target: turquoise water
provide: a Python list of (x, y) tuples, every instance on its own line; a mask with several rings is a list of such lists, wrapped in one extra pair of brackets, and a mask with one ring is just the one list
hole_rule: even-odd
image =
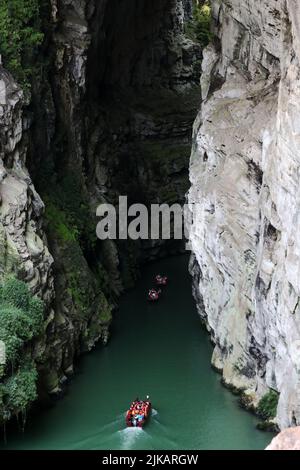
[[(78, 373), (74, 378), (66, 396), (50, 409), (43, 411), (30, 420), (24, 434), (10, 433), (7, 447), (15, 449), (156, 449), (263, 449), (270, 441), (273, 435), (256, 430), (256, 418), (239, 407), (236, 398), (220, 384), (220, 376), (211, 370), (210, 363), (212, 349), (207, 335), (202, 329), (191, 293), (191, 281), (187, 273), (187, 256), (180, 256), (161, 261), (148, 266), (144, 269), (142, 278), (135, 288), (121, 299), (120, 308), (116, 315), (111, 342), (106, 348), (100, 347), (80, 361)], [(136, 396), (143, 398), (147, 393), (151, 396), (154, 409), (150, 420), (144, 430), (125, 428), (125, 411)], [(147, 290), (152, 284), (153, 276), (158, 272), (169, 275), (170, 281), (159, 303), (150, 305), (146, 299)]]

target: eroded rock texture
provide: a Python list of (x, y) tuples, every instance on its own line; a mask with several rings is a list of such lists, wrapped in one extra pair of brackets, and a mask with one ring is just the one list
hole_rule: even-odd
[(300, 95), (299, 67), (300, 49), (299, 4), (292, 0), (253, 1), (239, 0), (222, 1), (212, 0), (216, 40), (204, 53), (202, 82), (203, 104), (195, 124), (193, 149), (190, 167), (191, 188), (188, 201), (199, 204), (198, 218), (191, 228), (191, 242), (194, 255), (191, 265), (200, 312), (215, 343), (212, 363), (222, 372), (225, 383), (245, 391), (254, 404), (270, 387), (280, 393), (277, 417), (280, 428), (300, 423), (300, 353), (300, 309), (299, 305), (300, 287), (299, 197), (300, 129), (299, 125)]
[(72, 373), (75, 358), (82, 352), (91, 349), (98, 340), (107, 341), (112, 309), (120, 292), (134, 282), (140, 262), (165, 254), (169, 249), (159, 243), (140, 245), (126, 243), (100, 242), (96, 240), (96, 207), (103, 202), (117, 203), (119, 195), (129, 195), (129, 202), (183, 202), (188, 186), (188, 171), (192, 123), (199, 107), (200, 95), (199, 85), (201, 48), (184, 35), (185, 22), (191, 18), (191, 0), (51, 0), (43, 6), (45, 40), (39, 57), (40, 75), (33, 81), (31, 103), (25, 105), (20, 91), (13, 79), (1, 68), (0, 72), (1, 126), (0, 193), (0, 275), (13, 272), (29, 283), (33, 291), (45, 300), (45, 333), (38, 343), (39, 371), (41, 392), (59, 393), (68, 376)]
[(47, 248), (41, 226), (41, 217), (44, 208), (44, 204), (35, 190), (33, 184), (26, 168), (26, 153), (27, 149), (26, 130), (26, 122), (23, 118), (22, 108), (23, 102), (23, 95), (11, 76), (0, 66), (0, 112), (1, 116), (0, 181), (0, 202), (1, 206), (0, 219), (0, 240), (1, 274), (14, 269), (18, 271), (23, 280), (29, 283), (34, 293), (38, 293), (48, 304), (52, 297), (51, 293), (53, 281), (51, 274), (51, 268), (53, 260)]

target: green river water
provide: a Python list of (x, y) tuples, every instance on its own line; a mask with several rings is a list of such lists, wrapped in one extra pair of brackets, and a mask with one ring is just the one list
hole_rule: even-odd
[[(202, 329), (191, 292), (191, 280), (187, 272), (188, 256), (178, 256), (149, 265), (143, 270), (142, 277), (135, 289), (123, 296), (114, 322), (111, 341), (106, 348), (100, 347), (80, 361), (78, 369), (66, 396), (49, 409), (42, 411), (30, 420), (23, 435), (15, 431), (9, 433), (7, 449), (141, 449), (145, 450), (200, 449), (263, 449), (270, 441), (273, 435), (256, 430), (256, 418), (239, 407), (236, 398), (220, 384), (220, 376), (211, 369), (210, 364), (212, 349), (206, 332)], [(126, 409), (137, 395), (143, 399), (146, 394), (150, 395), (154, 408), (150, 421), (144, 429), (126, 429), (124, 418)], [(152, 284), (153, 276), (158, 272), (168, 275), (171, 280), (158, 304), (149, 304), (146, 299), (147, 290)]]

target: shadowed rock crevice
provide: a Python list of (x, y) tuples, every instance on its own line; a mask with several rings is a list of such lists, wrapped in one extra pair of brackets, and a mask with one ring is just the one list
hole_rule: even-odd
[(42, 19), (45, 40), (37, 60), (40, 67), (39, 76), (33, 79), (31, 103), (25, 106), (18, 88), (11, 77), (1, 70), (6, 98), (1, 105), (5, 108), (7, 133), (3, 138), (0, 172), (1, 194), (0, 229), (1, 249), (1, 274), (12, 271), (29, 283), (32, 291), (43, 298), (45, 305), (43, 351), (33, 355), (39, 374), (40, 396), (61, 394), (68, 377), (73, 374), (74, 361), (82, 352), (90, 350), (100, 340), (107, 342), (113, 309), (121, 292), (134, 284), (141, 263), (180, 250), (180, 246), (170, 243), (99, 242), (96, 238), (96, 207), (105, 201), (117, 205), (119, 195), (127, 195), (130, 203), (183, 203), (188, 186), (188, 172), (192, 123), (199, 107), (200, 91), (201, 48), (184, 34), (185, 24), (191, 17), (191, 0), (108, 0), (94, 1), (52, 0), (43, 6)]

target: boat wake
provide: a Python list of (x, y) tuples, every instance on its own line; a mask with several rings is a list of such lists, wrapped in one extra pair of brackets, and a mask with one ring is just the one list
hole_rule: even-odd
[(121, 439), (121, 449), (124, 450), (131, 450), (145, 433), (142, 428), (127, 428), (119, 432), (120, 437)]
[(118, 428), (120, 428), (124, 420), (124, 416), (125, 415), (121, 414), (112, 421), (108, 423), (98, 427), (94, 429), (94, 432), (85, 436), (79, 441), (74, 442), (69, 445), (71, 450), (78, 450), (83, 449), (95, 450), (99, 449), (98, 445), (100, 440), (102, 444), (103, 443), (110, 439), (111, 436), (116, 433)]
[[(153, 438), (152, 433), (149, 434), (145, 429), (137, 427), (128, 427), (121, 429), (124, 425), (126, 413), (124, 412), (117, 416), (112, 421), (97, 428), (94, 432), (87, 436), (79, 442), (74, 442), (71, 446), (72, 449), (85, 449), (96, 450), (100, 448), (111, 448), (115, 446), (116, 442), (118, 442), (116, 448), (122, 450), (132, 450), (140, 448), (152, 448), (153, 442), (152, 444)], [(158, 427), (163, 434), (167, 434), (167, 431), (164, 426), (159, 420), (159, 414), (156, 409), (152, 408), (150, 421), (152, 420), (154, 427), (154, 431)]]

